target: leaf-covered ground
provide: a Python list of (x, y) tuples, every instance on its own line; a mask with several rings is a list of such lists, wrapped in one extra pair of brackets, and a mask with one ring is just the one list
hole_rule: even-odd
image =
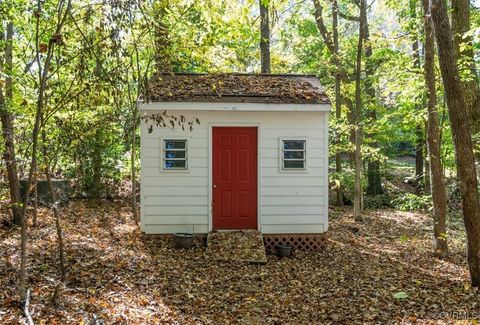
[[(450, 322), (457, 320), (479, 318), (480, 293), (469, 286), (461, 227), (453, 231), (450, 238), (451, 256), (444, 261), (432, 257), (430, 249), (430, 219), (424, 215), (391, 211), (367, 212), (364, 223), (360, 225), (353, 223), (349, 210), (331, 210), (330, 241), (325, 251), (312, 253), (297, 252), (295, 258), (279, 260), (274, 256), (269, 256), (266, 265), (213, 262), (205, 258), (205, 249), (198, 244), (195, 249), (188, 251), (175, 250), (171, 241), (144, 238), (131, 218), (127, 205), (117, 202), (102, 202), (98, 205), (88, 202), (74, 202), (63, 209), (67, 272), (59, 307), (54, 308), (50, 302), (58, 276), (56, 270), (56, 239), (52, 217), (47, 209), (41, 210), (39, 227), (30, 230), (28, 282), (32, 291), (31, 312), (35, 322), (47, 324), (90, 323), (94, 315), (106, 324), (207, 323), (215, 324), (238, 323), (256, 324), (315, 323), (419, 323)], [(0, 324), (24, 322), (17, 302), (16, 277), (19, 266), (19, 230), (2, 227), (0, 233)]]

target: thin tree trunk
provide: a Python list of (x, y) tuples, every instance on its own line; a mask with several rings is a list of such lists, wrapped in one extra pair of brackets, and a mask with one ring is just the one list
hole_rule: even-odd
[[(38, 137), (40, 130), (41, 118), (43, 110), (45, 93), (51, 61), (53, 57), (53, 48), (56, 40), (51, 39), (49, 43), (43, 67), (41, 63), (39, 50), (40, 32), (39, 28), (40, 24), (40, 16), (38, 15), (36, 19), (35, 36), (36, 62), (38, 66), (38, 78), (39, 84), (35, 118), (34, 126), (32, 134), (31, 159), (27, 184), (23, 200), (21, 224), (21, 257), (19, 283), (20, 300), (24, 303), (26, 294), (26, 255), (27, 233), (26, 213), (27, 205), (30, 195), (34, 172), (37, 166)], [(54, 33), (56, 35), (60, 35), (61, 30), (70, 10), (71, 4), (71, 0), (66, 0), (58, 2), (58, 21)], [(42, 0), (37, 0), (37, 10), (41, 13)], [(60, 13), (64, 9), (64, 14)]]
[(103, 130), (97, 130), (96, 137), (96, 141), (94, 149), (92, 153), (92, 176), (91, 193), (93, 197), (98, 198), (102, 195), (102, 158), (101, 154), (102, 152), (101, 148), (101, 144), (104, 138), (103, 134)]
[[(2, 132), (5, 146), (3, 156), (7, 171), (7, 176), (9, 185), (10, 197), (10, 203), (12, 208), (13, 220), (14, 224), (21, 225), (21, 207), (20, 188), (17, 171), (17, 166), (14, 139), (14, 118), (8, 107), (12, 101), (13, 93), (12, 77), (13, 63), (13, 23), (9, 22), (7, 25), (6, 37), (5, 39), (3, 30), (1, 31), (0, 40), (6, 40), (5, 45), (5, 64), (4, 71), (6, 72), (5, 91), (5, 95), (2, 90), (4, 89), (0, 88), (0, 119), (2, 127)], [(0, 68), (4, 63), (0, 62)]]
[(442, 75), (448, 109), (450, 114), (451, 126), (456, 153), (457, 167), (465, 226), (467, 236), (468, 262), (472, 285), (476, 287), (480, 286), (480, 202), (478, 190), (478, 182), (476, 172), (467, 106), (465, 99), (463, 86), (460, 78), (452, 36), (452, 32), (448, 16), (446, 4), (443, 0), (431, 0), (431, 11), (440, 61), (440, 67)]
[(64, 258), (64, 247), (62, 229), (60, 219), (59, 202), (57, 201), (57, 197), (50, 174), (50, 161), (47, 155), (46, 137), (46, 133), (44, 129), (42, 131), (42, 143), (44, 163), (44, 171), (46, 178), (50, 194), (52, 201), (52, 208), (54, 215), (58, 243), (59, 255), (59, 268), (61, 273), (62, 281), (65, 275)]
[(427, 139), (430, 168), (430, 172), (431, 190), (434, 208), (433, 215), (434, 224), (433, 228), (434, 252), (438, 257), (443, 258), (448, 255), (447, 233), (446, 228), (447, 198), (443, 170), (440, 158), (440, 145), (439, 120), (437, 108), (436, 87), (435, 82), (436, 78), (434, 61), (435, 57), (434, 44), (434, 37), (431, 19), (428, 15), (429, 0), (423, 0), (423, 4), (425, 15), (424, 25), (425, 35), (425, 42), (424, 46), (425, 52), (425, 77), (428, 101), (427, 106), (428, 113), (427, 130)]
[(136, 162), (136, 141), (137, 119), (137, 111), (136, 104), (132, 115), (133, 121), (132, 133), (131, 156), (131, 166), (132, 188), (132, 213), (133, 217), (137, 222), (136, 203), (136, 191), (137, 193), (136, 184), (136, 168), (135, 170)]
[(32, 223), (33, 221), (33, 226), (36, 227), (37, 226), (38, 212), (38, 177), (36, 169), (34, 173), (33, 190), (33, 197), (34, 195), (33, 202), (33, 218)]
[[(423, 131), (424, 121), (418, 121), (415, 127), (415, 184), (418, 194), (421, 190), (421, 182), (423, 181), (424, 173), (424, 138)], [(413, 43), (412, 41), (413, 64), (414, 68), (420, 70), (421, 66), (418, 37), (416, 32), (414, 32)], [(417, 0), (409, 0), (410, 18), (416, 21), (417, 15)], [(420, 98), (414, 98), (415, 102), (415, 109), (420, 112), (422, 108), (419, 102)], [(416, 115), (420, 117), (421, 113)]]
[[(416, 146), (415, 147), (415, 182), (418, 192), (422, 187), (420, 186), (424, 176), (424, 136), (423, 127), (424, 123), (423, 118), (421, 122), (420, 120), (415, 127)], [(413, 56), (414, 62), (414, 66), (417, 70), (421, 68), (419, 48), (418, 39), (415, 39), (412, 45)], [(421, 110), (421, 106), (418, 102), (415, 104), (417, 112)], [(412, 16), (416, 17), (415, 11), (415, 7), (411, 8), (413, 12)], [(422, 116), (419, 113), (418, 116)], [(418, 98), (415, 99), (418, 100)]]
[(362, 207), (362, 194), (363, 194), (361, 178), (362, 172), (362, 156), (361, 152), (362, 138), (361, 122), (360, 124), (362, 110), (361, 81), (362, 59), (363, 50), (364, 30), (364, 23), (365, 25), (364, 17), (366, 17), (366, 7), (365, 0), (360, 0), (360, 13), (359, 36), (356, 58), (355, 108), (355, 112), (354, 116), (355, 122), (355, 173), (354, 196), (354, 217), (355, 221), (361, 221), (362, 219), (361, 215)]
[[(326, 27), (323, 17), (323, 6), (321, 0), (312, 0), (314, 7), (314, 16), (319, 33), (332, 56), (332, 64), (336, 66), (335, 88), (336, 98), (341, 98), (335, 101), (339, 103), (336, 107), (336, 116), (341, 118), (341, 105), (344, 103), (348, 110), (347, 115), (347, 119), (351, 126), (349, 137), (351, 143), (355, 143), (355, 130), (353, 126), (354, 124), (354, 105), (351, 99), (341, 94), (340, 90), (342, 81), (348, 82), (349, 79), (345, 69), (343, 67), (338, 56), (339, 52), (338, 41), (339, 43), (338, 28), (338, 16), (342, 16), (339, 10), (337, 0), (333, 0), (332, 5), (333, 33), (330, 33)], [(355, 164), (355, 153), (348, 151), (350, 167), (353, 169)], [(336, 170), (339, 171), (338, 166), (341, 168), (341, 157), (337, 152), (336, 157)], [(350, 20), (359, 21), (359, 18), (353, 17), (346, 17)], [(340, 194), (337, 191), (337, 204), (339, 199)]]
[[(424, 140), (423, 129), (421, 125), (417, 124), (415, 128), (416, 145), (415, 148), (415, 178), (416, 182), (417, 190), (421, 190), (421, 183), (423, 179), (424, 175)], [(419, 107), (416, 109), (420, 109)]]
[[(355, 110), (354, 103), (349, 98), (345, 97), (343, 97), (346, 106), (348, 110), (347, 115), (347, 119), (350, 126), (351, 126), (349, 132), (349, 137), (350, 143), (354, 144), (356, 143), (355, 118)], [(349, 164), (351, 169), (355, 169), (355, 150), (349, 152)]]
[(270, 34), (269, 17), (268, 0), (259, 0), (260, 14), (260, 41), (261, 63), (261, 74), (270, 74), (271, 71), (270, 66)]
[[(27, 236), (26, 211), (30, 195), (32, 182), (33, 182), (33, 175), (37, 165), (38, 136), (40, 128), (40, 114), (43, 107), (43, 91), (41, 91), (37, 100), (37, 109), (35, 115), (35, 121), (32, 135), (33, 141), (31, 154), (30, 169), (23, 201), (21, 227), (21, 255), (20, 278), (20, 285), (19, 287), (21, 300), (24, 301), (26, 292), (26, 250)], [(39, 88), (44, 89), (45, 84)]]
[[(424, 191), (426, 195), (431, 195), (431, 163), (429, 159), (428, 138), (427, 140), (428, 134), (424, 134), (427, 136), (424, 140), (425, 144), (424, 161), (424, 165), (425, 169), (424, 170)], [(425, 123), (424, 129), (426, 130), (426, 133), (428, 133), (428, 119)], [(441, 147), (440, 139), (440, 135), (438, 135), (438, 142)], [(438, 119), (438, 111), (437, 114), (437, 125), (439, 124)], [(439, 151), (439, 159), (441, 159), (441, 155)], [(432, 37), (434, 37), (433, 35), (432, 33)], [(435, 99), (436, 101), (436, 96)]]
[[(338, 19), (338, 5), (337, 0), (333, 0), (332, 7), (332, 14), (333, 36), (333, 40), (335, 52), (334, 55), (338, 57), (339, 51)], [(341, 110), (342, 104), (341, 97), (341, 76), (338, 67), (335, 76), (335, 113), (337, 121), (341, 120)], [(336, 192), (337, 193), (336, 200), (336, 206), (344, 206), (343, 191), (343, 184), (339, 183)], [(336, 172), (341, 174), (342, 170), (341, 152), (338, 148), (335, 156)], [(341, 143), (341, 136), (339, 133), (336, 139), (335, 139), (337, 146)]]
[[(431, 195), (431, 168), (430, 161), (427, 159), (425, 159), (424, 164), (425, 167), (424, 172), (424, 183), (425, 181), (424, 191), (425, 195)], [(424, 154), (426, 157), (429, 156), (428, 149), (428, 142), (427, 145), (426, 151)]]

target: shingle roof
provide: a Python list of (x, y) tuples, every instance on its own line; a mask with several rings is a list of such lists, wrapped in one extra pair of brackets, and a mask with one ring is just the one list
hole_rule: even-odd
[(148, 88), (147, 99), (152, 102), (205, 102), (252, 103), (288, 103), (311, 104), (330, 104), (329, 98), (315, 76), (307, 75), (276, 75), (242, 74), (157, 74), (151, 78)]

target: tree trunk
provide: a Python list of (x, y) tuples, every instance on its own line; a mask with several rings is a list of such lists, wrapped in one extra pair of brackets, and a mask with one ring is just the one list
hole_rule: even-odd
[[(415, 128), (416, 141), (415, 152), (415, 178), (416, 182), (417, 190), (421, 190), (421, 185), (424, 175), (424, 140), (423, 129), (421, 125), (424, 122), (420, 123)], [(416, 108), (420, 110), (420, 107)]]
[[(356, 142), (355, 119), (354, 114), (355, 116), (355, 109), (353, 101), (351, 100), (347, 97), (343, 97), (344, 103), (348, 110), (347, 115), (347, 119), (350, 126), (349, 135), (349, 137), (350, 143), (355, 144)], [(355, 169), (355, 150), (351, 151), (349, 151), (349, 164), (351, 169)]]
[[(463, 64), (459, 66), (463, 67), (464, 73), (469, 76), (463, 82), (466, 103), (473, 135), (480, 133), (480, 93), (479, 80), (476, 67), (472, 36), (464, 34), (471, 30), (470, 19), (470, 9), (471, 7), (470, 0), (451, 0), (451, 17), (455, 48), (457, 56), (457, 60)], [(477, 161), (477, 176), (480, 182), (480, 142), (477, 142), (476, 163)], [(466, 45), (461, 49), (461, 45)]]
[[(342, 65), (338, 56), (339, 52), (338, 20), (338, 16), (342, 16), (339, 10), (337, 0), (332, 0), (332, 11), (333, 33), (330, 33), (326, 27), (323, 17), (323, 6), (321, 0), (313, 0), (314, 9), (314, 15), (318, 31), (324, 42), (331, 54), (331, 59), (332, 63), (336, 68), (335, 84), (336, 108), (336, 117), (341, 119), (341, 105), (344, 103), (348, 110), (347, 115), (347, 120), (352, 127), (349, 131), (349, 137), (351, 144), (355, 143), (355, 130), (353, 126), (354, 124), (354, 105), (351, 99), (341, 94), (341, 80), (348, 82), (348, 75)], [(355, 164), (355, 156), (354, 151), (348, 151), (350, 167), (353, 169)], [(341, 171), (341, 158), (340, 153), (336, 153), (336, 170), (337, 172)], [(339, 201), (343, 195), (343, 189), (340, 187), (341, 192), (337, 192), (337, 203), (341, 203)], [(359, 21), (359, 19), (355, 17), (348, 17), (349, 20)]]
[(131, 166), (132, 188), (132, 214), (135, 221), (137, 221), (136, 196), (137, 189), (136, 188), (136, 136), (138, 113), (136, 103), (133, 109), (132, 116), (133, 122), (132, 131), (131, 158)]
[(362, 105), (361, 82), (362, 59), (364, 34), (364, 27), (365, 23), (364, 19), (366, 16), (366, 7), (365, 0), (360, 0), (360, 13), (359, 36), (358, 44), (357, 48), (356, 65), (355, 102), (355, 112), (354, 116), (355, 122), (355, 173), (354, 196), (354, 217), (355, 221), (362, 221), (361, 213), (362, 209), (362, 196), (363, 194), (361, 178), (362, 172), (362, 156), (361, 152), (362, 138), (362, 133), (360, 121), (361, 119)]
[(425, 52), (425, 63), (424, 70), (428, 101), (427, 106), (428, 113), (427, 130), (427, 143), (430, 166), (430, 176), (431, 192), (434, 206), (433, 215), (434, 227), (433, 225), (434, 251), (438, 257), (443, 258), (448, 255), (447, 234), (446, 230), (447, 198), (443, 170), (440, 157), (440, 145), (439, 120), (437, 108), (436, 90), (435, 79), (436, 81), (434, 58), (435, 58), (434, 45), (434, 39), (432, 23), (428, 14), (429, 0), (423, 0), (423, 4), (425, 15), (424, 25), (425, 35), (425, 42), (424, 46)]
[[(424, 168), (425, 166), (424, 173), (424, 191), (426, 195), (431, 195), (431, 164), (429, 158), (428, 140), (427, 138), (424, 139), (425, 145), (424, 158)], [(426, 131), (427, 134), (428, 133), (428, 119), (425, 123), (424, 128)], [(439, 131), (438, 138), (438, 142), (441, 147), (440, 135), (440, 132)], [(437, 114), (437, 125), (439, 124), (438, 119), (438, 111)], [(441, 155), (439, 151), (439, 157), (441, 163)], [(434, 37), (432, 33), (431, 37)], [(435, 100), (436, 102), (436, 98), (435, 96)], [(426, 134), (426, 138), (428, 135)], [(427, 105), (428, 107), (428, 102)]]
[[(360, 18), (363, 20), (363, 32), (365, 44), (365, 72), (366, 76), (365, 87), (365, 92), (368, 97), (368, 99), (372, 104), (376, 99), (376, 94), (372, 79), (374, 74), (375, 68), (372, 63), (371, 58), (373, 54), (373, 50), (371, 45), (370, 38), (368, 19), (366, 12), (360, 13), (365, 16)], [(368, 195), (376, 195), (383, 194), (383, 190), (381, 181), (380, 162), (375, 158), (368, 159), (367, 174), (368, 185), (366, 190)], [(377, 120), (377, 116), (375, 108), (375, 105), (368, 105), (372, 107), (368, 111), (369, 123), (374, 124)], [(372, 131), (364, 136), (373, 139), (370, 144), (374, 149), (378, 148), (378, 143), (374, 139), (374, 135)]]
[[(333, 0), (332, 5), (332, 19), (333, 39), (335, 53), (333, 54), (338, 57), (339, 51), (338, 21), (338, 5), (337, 0)], [(341, 76), (337, 66), (335, 77), (335, 115), (338, 122), (341, 118), (341, 110), (342, 104), (341, 97)], [(343, 184), (339, 182), (336, 192), (337, 193), (336, 200), (336, 206), (344, 206), (343, 191)], [(335, 156), (336, 172), (340, 174), (342, 171), (341, 150), (337, 149)], [(342, 135), (338, 134), (335, 140), (337, 146), (341, 143), (341, 136)]]
[(270, 74), (271, 71), (270, 66), (270, 34), (269, 19), (269, 15), (268, 4), (269, 0), (259, 0), (260, 12), (260, 41), (261, 63), (261, 74)]
[[(421, 190), (421, 183), (423, 179), (424, 175), (424, 139), (423, 128), (424, 122), (422, 118), (422, 121), (418, 121), (415, 130), (416, 141), (415, 152), (415, 183), (417, 188), (417, 192)], [(414, 62), (414, 66), (417, 70), (421, 68), (419, 48), (418, 39), (415, 39), (412, 45), (413, 56)], [(420, 111), (422, 106), (416, 103), (416, 110)], [(412, 15), (416, 16), (415, 13), (415, 7), (410, 9), (414, 12)], [(419, 100), (417, 97), (415, 100)], [(419, 113), (418, 116), (422, 116)]]
[(10, 203), (12, 208), (13, 220), (14, 224), (21, 225), (21, 206), (20, 189), (17, 171), (16, 155), (15, 151), (14, 136), (13, 114), (9, 110), (9, 106), (11, 103), (13, 95), (12, 75), (13, 63), (13, 25), (11, 22), (7, 24), (6, 39), (4, 37), (4, 32), (2, 31), (0, 36), (0, 40), (6, 40), (5, 47), (5, 64), (4, 71), (6, 72), (5, 93), (4, 95), (3, 90), (4, 89), (0, 88), (0, 117), (5, 148), (4, 149), (3, 157), (7, 171), (7, 176), (9, 185), (10, 197)]
[(368, 160), (367, 170), (367, 174), (368, 182), (367, 191), (366, 191), (368, 195), (378, 195), (383, 194), (383, 190), (381, 180), (380, 166), (380, 162), (378, 160), (374, 159), (369, 159), (371, 160)]
[[(425, 159), (424, 162), (425, 169), (424, 170), (424, 183), (425, 181), (424, 187), (424, 191), (425, 195), (431, 195), (431, 170), (430, 161), (427, 159)], [(426, 152), (424, 153), (425, 157), (429, 156), (428, 147), (428, 142), (427, 145)]]
[[(340, 207), (344, 206), (343, 189), (343, 185), (340, 181), (339, 183), (336, 190), (336, 205)], [(341, 174), (343, 169), (342, 166), (342, 161), (341, 152), (342, 151), (338, 150), (335, 154), (335, 167), (336, 173)], [(335, 83), (336, 83), (335, 95), (336, 97), (335, 102), (340, 101), (340, 97), (339, 95), (340, 91), (340, 87), (339, 80), (336, 79)], [(338, 103), (334, 104), (340, 106), (340, 108), (336, 108), (336, 116), (337, 120), (342, 117), (341, 116), (341, 103), (337, 104)], [(337, 146), (340, 142), (340, 135), (337, 136), (339, 137), (335, 140), (337, 144)]]
[[(457, 59), (462, 63), (459, 67), (464, 67), (469, 77), (468, 79), (463, 81), (466, 103), (473, 134), (480, 132), (480, 88), (478, 82), (478, 77), (475, 62), (472, 36), (464, 35), (471, 29), (470, 22), (470, 0), (451, 0), (451, 12), (452, 30), (454, 37), (454, 42)], [(467, 45), (462, 48), (461, 50), (462, 45)]]
[(439, 55), (440, 65), (448, 110), (450, 115), (451, 125), (456, 154), (458, 176), (462, 201), (462, 206), (467, 237), (468, 261), (472, 285), (476, 287), (480, 286), (480, 204), (476, 171), (467, 106), (465, 100), (464, 91), (459, 74), (450, 24), (446, 5), (443, 0), (431, 0), (431, 12)]
[(102, 163), (101, 148), (103, 139), (104, 139), (102, 130), (98, 130), (96, 134), (96, 143), (93, 145), (95, 146), (91, 156), (92, 162), (92, 181), (90, 190), (93, 197), (98, 198), (102, 195)]

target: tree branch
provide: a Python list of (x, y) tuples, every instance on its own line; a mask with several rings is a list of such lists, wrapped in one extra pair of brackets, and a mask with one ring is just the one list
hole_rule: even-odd
[(24, 303), (23, 310), (25, 317), (27, 321), (27, 324), (31, 325), (35, 324), (34, 323), (31, 316), (29, 311), (30, 297), (30, 293), (31, 291), (29, 287), (26, 292), (25, 302)]
[(339, 16), (344, 19), (351, 21), (360, 22), (360, 17), (350, 15), (343, 13), (339, 10), (338, 13)]
[(314, 15), (315, 13), (315, 18), (318, 29), (326, 45), (332, 54), (335, 53), (335, 50), (333, 42), (331, 33), (328, 31), (325, 25), (323, 18), (323, 7), (319, 0), (313, 0), (315, 10)]

